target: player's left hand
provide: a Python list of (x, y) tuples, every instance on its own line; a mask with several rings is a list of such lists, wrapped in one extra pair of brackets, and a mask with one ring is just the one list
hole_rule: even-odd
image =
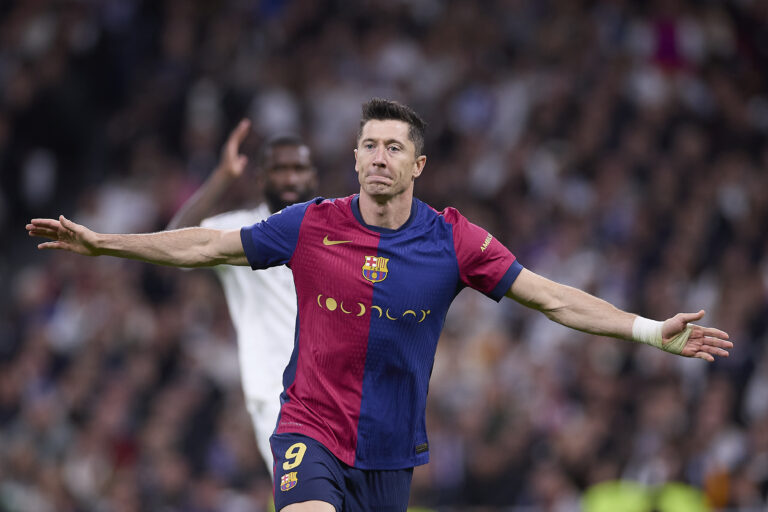
[[(700, 358), (710, 362), (714, 362), (714, 356), (729, 357), (728, 349), (733, 348), (733, 343), (729, 341), (729, 335), (725, 332), (715, 328), (701, 326), (690, 323), (701, 319), (705, 314), (704, 309), (696, 313), (679, 313), (673, 317), (666, 320), (662, 326), (662, 347), (666, 350), (687, 357)], [(691, 330), (681, 350), (672, 347), (678, 339), (685, 334), (686, 328)]]

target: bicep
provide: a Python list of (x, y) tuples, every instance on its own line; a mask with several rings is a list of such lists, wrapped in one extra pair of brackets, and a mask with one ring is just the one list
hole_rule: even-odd
[(564, 286), (541, 276), (525, 268), (523, 268), (508, 290), (505, 295), (526, 306), (541, 311), (550, 311), (556, 309), (562, 305), (562, 289)]

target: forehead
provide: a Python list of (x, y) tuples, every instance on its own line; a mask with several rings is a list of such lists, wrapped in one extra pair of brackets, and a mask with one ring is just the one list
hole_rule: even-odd
[(409, 135), (409, 124), (403, 121), (397, 120), (370, 120), (366, 122), (361, 131), (361, 140), (369, 139), (374, 140), (396, 140), (405, 143), (411, 143)]
[(265, 155), (265, 164), (268, 166), (279, 163), (290, 162), (299, 162), (303, 164), (308, 164), (310, 161), (310, 153), (309, 148), (305, 145), (297, 145), (288, 144), (284, 145), (279, 145), (268, 148)]

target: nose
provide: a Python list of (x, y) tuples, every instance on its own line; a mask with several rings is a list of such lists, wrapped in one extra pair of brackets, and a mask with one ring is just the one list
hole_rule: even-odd
[(297, 170), (293, 169), (294, 170), (289, 170), (286, 174), (286, 182), (291, 185), (295, 185), (299, 180), (299, 174)]
[(372, 164), (379, 167), (385, 167), (386, 165), (385, 157), (386, 153), (386, 148), (382, 143), (376, 147)]

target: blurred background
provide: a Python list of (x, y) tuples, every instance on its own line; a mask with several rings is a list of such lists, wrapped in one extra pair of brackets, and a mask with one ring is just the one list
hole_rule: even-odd
[[(159, 231), (214, 167), (227, 132), (244, 116), (255, 124), (245, 149), (252, 154), (266, 135), (291, 130), (304, 135), (314, 151), (324, 197), (343, 196), (357, 191), (352, 152), (362, 102), (377, 95), (412, 105), (428, 122), (428, 164), (415, 193), (438, 210), (451, 205), (505, 243), (526, 267), (553, 279), (588, 290), (626, 309), (656, 319), (705, 308), (705, 323), (727, 330), (736, 344), (729, 358), (710, 364), (567, 330), (507, 300), (501, 306), (470, 290), (460, 293), (449, 315), (434, 367), (428, 411), (432, 463), (415, 471), (411, 504), (436, 510), (585, 511), (705, 510), (756, 511), (768, 508), (768, 65), (768, 2), (761, 0), (393, 0), (388, 2), (325, 0), (4, 0), (0, 5), (0, 296), (0, 512), (264, 511), (272, 488), (260, 461), (240, 390), (235, 339), (221, 291), (210, 270), (188, 272), (113, 259), (38, 252), (22, 227), (30, 217), (64, 215), (100, 231)], [(260, 193), (245, 185), (232, 193), (222, 210)]]

